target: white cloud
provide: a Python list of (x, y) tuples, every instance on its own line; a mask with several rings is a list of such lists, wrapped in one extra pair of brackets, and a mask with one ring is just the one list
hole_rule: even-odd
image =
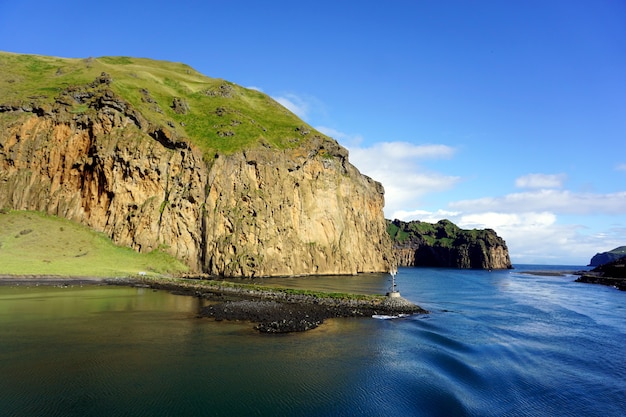
[(303, 120), (308, 122), (314, 119), (322, 119), (327, 116), (327, 112), (325, 103), (313, 96), (304, 94), (297, 94), (289, 92), (275, 95), (272, 95), (272, 98)]
[(455, 151), (452, 147), (441, 145), (415, 145), (404, 142), (382, 142), (366, 148), (355, 146), (349, 147), (351, 163), (363, 173), (382, 183), (385, 189), (385, 212), (387, 217), (398, 218), (396, 212), (405, 210), (409, 207), (419, 207), (419, 201), (425, 194), (439, 192), (449, 189), (460, 181), (460, 177), (444, 175), (440, 173), (427, 170), (417, 163), (421, 161), (451, 157)]
[(461, 215), (458, 222), (460, 227), (471, 228), (482, 228), (507, 229), (512, 227), (517, 228), (522, 227), (526, 229), (540, 229), (548, 227), (556, 223), (556, 215), (550, 212), (505, 213), (493, 212), (485, 212), (483, 213), (477, 213)]
[[(626, 192), (604, 194), (592, 193), (577, 193), (565, 190), (539, 190), (526, 192), (509, 194), (502, 197), (491, 197), (453, 202), (448, 207), (463, 214), (455, 218), (458, 225), (465, 228), (490, 228), (495, 230), (507, 243), (512, 261), (516, 263), (548, 263), (585, 265), (595, 253), (612, 249), (624, 244), (623, 223), (615, 226), (614, 230), (592, 230), (570, 219), (568, 223), (563, 223), (568, 216), (575, 215), (599, 217), (626, 215)], [(582, 220), (588, 223), (592, 220)]]
[(245, 88), (249, 89), (254, 90), (261, 92), (263, 92), (262, 88), (254, 86), (249, 86)]
[(503, 212), (531, 212), (550, 211), (562, 214), (607, 214), (611, 215), (626, 214), (626, 192), (619, 192), (606, 194), (590, 193), (576, 193), (566, 190), (544, 190), (508, 194), (503, 197), (488, 197), (470, 200), (466, 200), (450, 203), (451, 209), (467, 212), (486, 212), (490, 211)]
[(444, 210), (440, 209), (434, 212), (430, 212), (425, 210), (421, 210), (416, 210), (410, 211), (400, 210), (396, 211), (390, 219), (397, 219), (405, 221), (415, 220), (419, 220), (424, 222), (435, 223), (443, 219), (447, 219), (456, 223), (456, 219), (460, 216), (461, 212), (456, 212)]
[(379, 142), (368, 148), (358, 148), (354, 151), (374, 157), (380, 161), (382, 157), (389, 160), (400, 160), (404, 161), (418, 159), (449, 158), (454, 155), (455, 149), (446, 145), (433, 144), (417, 145), (406, 142)]
[(357, 147), (362, 143), (363, 139), (362, 135), (356, 134), (350, 135), (336, 130), (332, 128), (324, 126), (316, 126), (315, 129), (324, 134), (342, 143), (343, 146), (352, 147), (350, 146)]
[(305, 100), (298, 96), (291, 93), (289, 93), (282, 96), (275, 96), (272, 98), (285, 107), (300, 118), (305, 119), (307, 118), (310, 106)]
[(511, 259), (513, 263), (586, 265), (594, 254), (600, 251), (607, 251), (623, 244), (623, 236), (616, 233), (596, 233), (588, 234), (584, 226), (576, 224), (558, 224), (558, 215), (549, 212), (504, 213), (490, 212), (464, 215), (460, 216), (457, 224), (464, 228), (491, 228), (506, 241)]
[(498, 212), (494, 211), (466, 213), (444, 210), (439, 210), (432, 212), (417, 210), (413, 212), (402, 212), (399, 219), (407, 221), (412, 220), (418, 220), (433, 223), (445, 218), (465, 229), (492, 229), (506, 241), (513, 264), (543, 264), (586, 265), (594, 254), (598, 252), (607, 251), (624, 244), (625, 228), (621, 226), (616, 226), (602, 232), (590, 233), (586, 227), (578, 224), (560, 224), (558, 215), (549, 211), (537, 212)]
[(618, 171), (625, 171), (626, 173), (626, 163), (622, 163), (620, 164), (619, 164), (614, 168)]
[(324, 126), (316, 126), (315, 129), (328, 136), (332, 137), (337, 140), (339, 141), (348, 137), (348, 135), (333, 128)]
[(516, 187), (521, 188), (561, 188), (563, 185), (563, 183), (567, 177), (565, 174), (545, 174), (533, 173), (517, 178), (515, 182)]
[[(452, 202), (445, 207), (431, 211), (421, 209), (427, 196), (451, 189), (461, 182), (461, 177), (425, 169), (424, 164), (436, 160), (451, 158), (455, 155), (456, 149), (445, 145), (431, 144), (419, 145), (403, 142), (381, 142), (367, 147), (362, 145), (363, 139), (360, 135), (349, 135), (321, 125), (318, 130), (343, 142), (350, 152), (350, 161), (363, 173), (382, 183), (385, 189), (385, 216), (390, 219), (417, 220), (434, 223), (442, 219), (448, 219), (464, 229), (492, 229), (505, 240), (513, 263), (586, 265), (595, 253), (609, 250), (625, 244), (626, 229), (623, 217), (626, 213), (626, 191), (604, 194), (588, 192), (574, 192), (564, 189), (567, 174), (548, 174), (534, 173), (516, 178), (515, 185), (523, 191), (500, 196), (471, 199)], [(590, 228), (589, 216), (598, 219), (603, 218), (597, 223), (606, 224), (607, 216), (619, 217), (614, 225)], [(626, 171), (626, 163), (616, 168)]]

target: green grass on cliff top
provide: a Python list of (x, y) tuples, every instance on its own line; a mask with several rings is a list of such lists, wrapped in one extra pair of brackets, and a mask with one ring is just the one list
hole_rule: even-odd
[(93, 231), (88, 228), (67, 220), (31, 211), (4, 211), (0, 211), (0, 275), (36, 275), (112, 277), (137, 275), (142, 271), (150, 275), (177, 274), (189, 270), (185, 265), (165, 253), (157, 251), (147, 254), (140, 254), (128, 248), (116, 246), (105, 235)]
[[(179, 136), (188, 138), (206, 153), (213, 152), (229, 153), (261, 144), (283, 149), (297, 146), (305, 137), (298, 128), (303, 127), (311, 132), (315, 131), (292, 113), (267, 95), (258, 91), (241, 87), (225, 80), (207, 77), (185, 64), (140, 58), (120, 57), (109, 57), (74, 59), (0, 52), (0, 104), (29, 103), (34, 102), (51, 104), (59, 93), (69, 86), (82, 86), (92, 82), (104, 71), (112, 77), (111, 89), (138, 109), (146, 119), (158, 125), (165, 126), (171, 125)], [(180, 98), (187, 102), (189, 109), (188, 114), (177, 114), (172, 107), (174, 98)], [(85, 110), (77, 106), (76, 112)]]

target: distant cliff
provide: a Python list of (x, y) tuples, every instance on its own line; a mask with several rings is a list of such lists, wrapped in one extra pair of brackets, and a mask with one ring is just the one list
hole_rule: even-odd
[(0, 53), (0, 208), (41, 211), (76, 221), (108, 235), (116, 243), (143, 252), (163, 250), (185, 262), (196, 272), (228, 276), (263, 276), (316, 274), (351, 274), (389, 270), (393, 256), (383, 213), (384, 191), (381, 184), (363, 175), (348, 161), (348, 152), (335, 141), (310, 128), (289, 111), (264, 94), (222, 80), (209, 78), (182, 64), (123, 57), (71, 59)]
[(611, 262), (615, 261), (624, 256), (626, 256), (626, 246), (620, 246), (610, 251), (598, 253), (592, 257), (589, 266), (599, 266)]
[(399, 220), (387, 221), (387, 230), (393, 241), (394, 253), (400, 266), (422, 266), (479, 269), (512, 269), (506, 242), (491, 229), (477, 230), (478, 229), (468, 230), (461, 229), (448, 220), (442, 220), (434, 224), (418, 221), (404, 222)]
[(598, 266), (592, 270), (581, 274), (581, 276), (575, 281), (579, 282), (590, 283), (605, 285), (614, 287), (622, 291), (626, 291), (626, 256), (622, 256), (622, 257)]

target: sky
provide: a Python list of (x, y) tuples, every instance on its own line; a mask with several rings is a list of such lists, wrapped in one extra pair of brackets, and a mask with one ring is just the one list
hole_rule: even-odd
[(463, 228), (491, 228), (506, 241), (513, 264), (587, 265), (593, 255), (626, 244), (626, 2), (622, 0), (530, 0), (244, 1), (109, 1), (105, 2), (0, 0), (0, 47), (2, 51), (76, 58), (107, 56), (135, 56), (186, 63), (206, 75), (264, 91), (320, 131), (331, 136), (350, 151), (350, 162), (365, 174), (381, 182), (385, 189), (385, 218), (434, 222), (446, 218)]

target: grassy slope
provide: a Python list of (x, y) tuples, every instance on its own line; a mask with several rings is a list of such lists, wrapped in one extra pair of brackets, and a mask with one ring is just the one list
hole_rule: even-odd
[[(139, 58), (121, 57), (107, 57), (80, 59), (73, 59), (0, 52), (0, 104), (29, 103), (35, 101), (41, 103), (53, 103), (56, 95), (69, 86), (84, 85), (90, 83), (104, 71), (112, 77), (111, 88), (141, 112), (149, 121), (162, 126), (172, 123), (179, 136), (188, 138), (206, 153), (217, 152), (228, 153), (263, 144), (279, 149), (297, 146), (304, 138), (296, 128), (304, 126), (306, 130), (317, 133), (285, 108), (265, 94), (255, 90), (247, 89), (226, 81), (205, 76), (185, 64)], [(178, 114), (172, 108), (173, 98), (183, 98), (191, 108), (187, 114)], [(150, 99), (155, 102), (146, 101), (146, 94), (141, 90), (148, 90)], [(76, 112), (86, 110), (77, 107)]]
[(399, 222), (400, 227), (389, 220), (387, 222), (387, 231), (391, 237), (393, 242), (399, 244), (403, 244), (414, 239), (422, 239), (430, 245), (438, 245), (444, 247), (454, 247), (457, 239), (463, 237), (468, 241), (475, 241), (478, 239), (486, 239), (488, 234), (487, 230), (469, 229), (461, 229), (453, 223), (447, 220), (442, 220), (436, 223), (432, 223), (417, 221), (403, 222)]
[(147, 254), (140, 254), (130, 249), (116, 246), (104, 235), (70, 221), (36, 212), (2, 211), (0, 215), (0, 274), (25, 275), (96, 276), (102, 277), (125, 276), (137, 275), (141, 271), (151, 274), (169, 274), (187, 271), (187, 267), (170, 256), (158, 251)]
[[(306, 138), (298, 132), (302, 128), (320, 134), (268, 96), (256, 90), (246, 89), (226, 81), (205, 76), (185, 64), (139, 58), (113, 57), (74, 59), (0, 52), (0, 104), (52, 104), (59, 93), (68, 87), (89, 84), (104, 71), (112, 77), (111, 89), (134, 106), (152, 123), (163, 126), (171, 125), (179, 136), (188, 138), (207, 155), (217, 152), (230, 153), (262, 144), (281, 149), (298, 146)], [(0, 214), (0, 274), (41, 274), (109, 276), (135, 274), (139, 271), (155, 271), (161, 273), (180, 271), (186, 267), (173, 259), (160, 253), (140, 255), (128, 249), (116, 247), (104, 237), (67, 221), (32, 213), (20, 213)], [(190, 107), (188, 114), (178, 114), (172, 109), (173, 98), (182, 98)], [(74, 112), (91, 111), (77, 103)], [(11, 118), (10, 113), (0, 117)], [(33, 230), (21, 236), (25, 230)]]
[(626, 256), (626, 246), (621, 246), (607, 252), (609, 253), (617, 255), (621, 257), (622, 256)]

